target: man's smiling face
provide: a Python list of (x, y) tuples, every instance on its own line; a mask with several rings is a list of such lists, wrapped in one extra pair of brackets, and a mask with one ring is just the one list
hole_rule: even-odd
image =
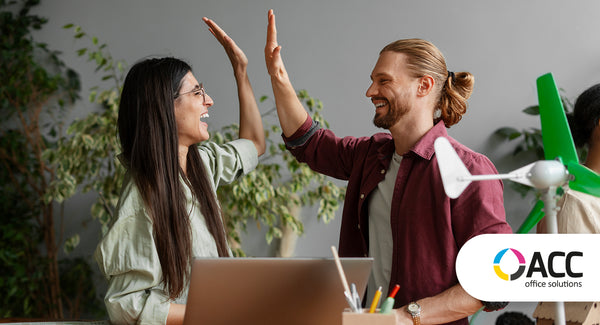
[(403, 116), (410, 112), (418, 84), (418, 79), (410, 76), (406, 64), (406, 54), (389, 51), (384, 51), (380, 55), (371, 75), (372, 84), (367, 91), (366, 96), (371, 98), (371, 100), (375, 106), (375, 116), (373, 122), (378, 127), (388, 129), (399, 122)]

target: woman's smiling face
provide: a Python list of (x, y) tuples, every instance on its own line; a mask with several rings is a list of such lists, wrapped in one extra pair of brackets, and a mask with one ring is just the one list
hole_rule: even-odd
[(208, 117), (208, 108), (212, 106), (214, 102), (205, 92), (204, 89), (198, 82), (190, 71), (183, 78), (179, 94), (175, 97), (174, 111), (178, 132), (178, 142), (180, 146), (188, 147), (192, 145), (209, 139), (208, 124), (200, 120)]

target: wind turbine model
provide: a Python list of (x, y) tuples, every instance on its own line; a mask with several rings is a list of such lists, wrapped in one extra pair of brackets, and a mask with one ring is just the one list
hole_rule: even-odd
[[(542, 130), (542, 140), (544, 148), (544, 155), (547, 160), (557, 159), (562, 162), (567, 169), (570, 176), (568, 184), (570, 189), (600, 197), (600, 175), (584, 166), (579, 163), (573, 140), (567, 120), (564, 111), (558, 90), (551, 73), (549, 73), (538, 78), (537, 82), (541, 124)], [(538, 201), (526, 219), (517, 232), (518, 233), (528, 233), (544, 216), (542, 209), (544, 204), (543, 201)]]
[[(580, 164), (577, 155), (560, 96), (552, 75), (549, 73), (537, 78), (538, 95), (545, 160), (538, 161), (513, 171), (507, 174), (485, 175), (471, 175), (462, 162), (446, 138), (437, 138), (434, 145), (445, 191), (450, 198), (457, 198), (472, 181), (503, 179), (507, 179), (533, 187), (539, 190), (542, 196), (519, 229), (516, 233), (527, 233), (546, 215), (549, 233), (558, 233), (557, 220), (557, 190), (568, 184), (570, 189), (600, 197), (600, 175)], [(565, 324), (564, 306), (562, 302), (556, 302), (556, 324)]]

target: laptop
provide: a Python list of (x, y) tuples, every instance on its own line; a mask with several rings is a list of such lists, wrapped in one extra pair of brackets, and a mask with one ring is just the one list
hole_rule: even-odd
[[(324, 324), (331, 325), (342, 324), (342, 313), (348, 306), (344, 294), (344, 289), (334, 259), (322, 258), (200, 258), (193, 261), (190, 286), (183, 325), (202, 324), (252, 325), (256, 324), (267, 325), (273, 324), (282, 325), (317, 325)], [(349, 285), (354, 282), (360, 295), (364, 295), (366, 286), (373, 262), (373, 258), (341, 258), (341, 263)]]

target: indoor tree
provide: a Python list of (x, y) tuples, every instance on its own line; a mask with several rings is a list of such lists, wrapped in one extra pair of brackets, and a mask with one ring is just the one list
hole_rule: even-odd
[[(79, 259), (61, 260), (59, 254), (61, 247), (73, 247), (73, 242), (62, 238), (62, 214), (57, 212), (56, 202), (47, 199), (46, 195), (51, 183), (58, 178), (56, 170), (43, 154), (46, 150), (54, 148), (57, 144), (68, 109), (78, 97), (80, 85), (77, 73), (65, 65), (58, 52), (50, 50), (48, 45), (34, 40), (32, 31), (41, 29), (47, 19), (31, 13), (31, 8), (39, 4), (39, 0), (15, 1), (0, 0), (0, 56), (2, 60), (0, 67), (0, 107), (3, 117), (0, 129), (0, 204), (3, 210), (0, 225), (0, 260), (2, 264), (0, 317), (38, 317), (59, 319), (64, 317), (64, 310), (69, 311), (74, 318), (80, 312), (70, 307), (79, 306), (80, 299), (90, 293), (89, 288), (79, 282), (90, 271)], [(70, 274), (71, 279), (78, 279), (66, 289), (61, 284), (61, 271)], [(77, 284), (81, 290), (70, 290)]]

